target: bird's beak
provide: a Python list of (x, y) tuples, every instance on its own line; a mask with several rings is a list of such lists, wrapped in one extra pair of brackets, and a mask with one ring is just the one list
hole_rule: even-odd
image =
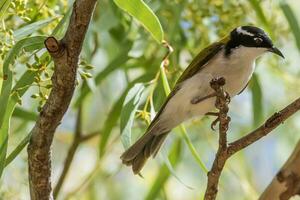
[(274, 53), (283, 58), (284, 58), (284, 56), (280, 50), (274, 46), (272, 46), (272, 47), (268, 49), (268, 51)]

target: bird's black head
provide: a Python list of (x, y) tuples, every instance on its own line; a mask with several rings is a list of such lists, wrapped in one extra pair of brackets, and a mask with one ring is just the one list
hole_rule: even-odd
[(229, 55), (231, 52), (231, 50), (240, 46), (256, 48), (263, 48), (278, 55), (282, 57), (284, 57), (282, 53), (274, 46), (270, 38), (262, 29), (252, 26), (241, 26), (232, 30), (230, 34), (230, 39), (227, 44), (226, 47), (226, 55)]

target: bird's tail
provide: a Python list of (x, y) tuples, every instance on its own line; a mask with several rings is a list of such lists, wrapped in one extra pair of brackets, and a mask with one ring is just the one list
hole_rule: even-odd
[(139, 174), (144, 165), (146, 161), (151, 155), (155, 157), (164, 141), (169, 131), (163, 133), (157, 134), (153, 134), (153, 132), (152, 131), (148, 131), (129, 148), (120, 157), (123, 163), (124, 164), (128, 166), (132, 166), (132, 171), (133, 169), (134, 174)]

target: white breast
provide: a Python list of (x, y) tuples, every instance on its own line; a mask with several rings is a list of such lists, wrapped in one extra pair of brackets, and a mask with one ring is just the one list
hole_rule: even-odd
[(170, 99), (163, 112), (161, 118), (161, 120), (173, 127), (185, 120), (195, 116), (203, 115), (214, 108), (215, 99), (211, 98), (197, 104), (191, 104), (192, 99), (198, 96), (204, 97), (213, 92), (209, 83), (213, 78), (224, 77), (226, 80), (225, 90), (229, 93), (231, 97), (235, 96), (237, 94), (246, 86), (252, 75), (255, 67), (255, 59), (265, 51), (264, 49), (254, 48), (240, 47), (232, 51), (231, 55), (228, 58), (224, 56), (224, 50), (221, 50), (199, 73), (188, 79), (181, 84), (181, 89)]

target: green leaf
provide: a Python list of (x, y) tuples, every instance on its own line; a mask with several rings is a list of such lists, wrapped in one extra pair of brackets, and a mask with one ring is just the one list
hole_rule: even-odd
[(23, 39), (17, 42), (10, 51), (9, 51), (4, 60), (3, 69), (3, 76), (6, 77), (3, 81), (1, 90), (0, 99), (0, 113), (3, 113), (0, 117), (0, 128), (1, 126), (4, 118), (4, 114), (7, 108), (7, 105), (9, 97), (10, 97), (12, 84), (13, 76), (10, 66), (13, 62), (15, 58), (20, 52), (24, 48), (32, 46), (34, 44), (40, 44), (44, 42), (45, 37), (41, 36), (33, 36), (35, 37), (31, 37)]
[(280, 4), (280, 6), (288, 22), (293, 34), (295, 38), (297, 47), (300, 52), (300, 31), (299, 22), (298, 22), (296, 17), (293, 11), (290, 6), (282, 1)]
[[(37, 50), (43, 47), (44, 45), (45, 36), (35, 36), (31, 37), (25, 38), (16, 43), (7, 55), (4, 61), (3, 69), (3, 73), (7, 78), (2, 85), (0, 97), (0, 112), (6, 115), (0, 115), (0, 175), (1, 177), (4, 167), (6, 166), (17, 156), (26, 145), (29, 141), (30, 135), (24, 138), (20, 144), (16, 148), (9, 156), (5, 162), (5, 160), (7, 149), (8, 136), (10, 121), (13, 112), (15, 108), (17, 102), (20, 97), (22, 97), (34, 80), (34, 78), (38, 73), (34, 71), (26, 71), (17, 82), (12, 90), (11, 90), (12, 84), (12, 73), (10, 69), (9, 70), (9, 65), (13, 63), (14, 57), (18, 56), (19, 52), (23, 49), (27, 51), (32, 51)], [(68, 18), (69, 10), (64, 17), (56, 27), (53, 33), (55, 35), (61, 33), (61, 28), (64, 24)], [(36, 115), (32, 113), (26, 113), (23, 109), (23, 111), (17, 109), (15, 114), (21, 116), (25, 114), (32, 120), (36, 118)], [(48, 54), (44, 53), (40, 58), (40, 62), (44, 62)], [(19, 92), (18, 93), (18, 99), (16, 95), (11, 95), (11, 91)]]
[(254, 74), (250, 83), (250, 87), (252, 94), (252, 100), (253, 118), (253, 124), (256, 128), (262, 121), (263, 119), (263, 113), (262, 90), (259, 81), (258, 76), (255, 74)]
[(137, 84), (136, 84), (129, 90), (124, 102), (123, 107), (121, 113), (120, 122), (121, 140), (126, 150), (130, 145), (131, 143), (131, 130), (136, 112), (139, 105), (141, 101), (143, 92), (145, 88), (143, 84), (139, 83)]
[(169, 94), (171, 91), (168, 81), (165, 71), (164, 66), (161, 64), (160, 68), (161, 78), (163, 85), (163, 86), (166, 96), (169, 95)]
[(206, 175), (208, 172), (208, 170), (205, 165), (200, 156), (197, 152), (196, 149), (192, 143), (192, 142), (188, 136), (187, 132), (184, 125), (180, 125), (179, 128), (181, 132), (182, 136), (184, 139), (186, 144), (187, 144), (190, 151), (192, 155), (196, 161), (199, 166)]
[[(17, 42), (8, 53), (5, 58), (3, 63), (3, 76), (6, 77), (3, 81), (0, 96), (0, 141), (0, 175), (1, 177), (5, 164), (5, 159), (7, 150), (8, 134), (10, 126), (10, 120), (14, 109), (19, 99), (23, 95), (22, 91), (18, 91), (18, 95), (15, 93), (12, 93), (12, 88), (13, 74), (10, 68), (10, 66), (14, 61), (15, 58), (21, 51), (23, 49), (37, 43), (43, 43), (45, 37), (39, 36), (35, 36), (33, 37), (26, 38)], [(16, 93), (17, 86), (22, 86), (23, 88), (25, 82), (23, 78), (21, 83), (17, 83), (14, 88)]]
[(51, 35), (53, 35), (55, 37), (61, 38), (65, 32), (68, 26), (65, 24), (68, 22), (71, 15), (71, 9), (69, 8), (68, 10), (60, 21), (54, 29)]
[(135, 84), (139, 82), (147, 82), (151, 80), (153, 78), (154, 74), (145, 74), (130, 82), (129, 84), (120, 97), (115, 103), (107, 116), (104, 126), (101, 130), (101, 137), (99, 147), (100, 158), (104, 154), (107, 143), (110, 136), (113, 128), (116, 124), (120, 116), (122, 108), (123, 103), (128, 92), (133, 86)]
[(184, 186), (189, 189), (194, 189), (190, 186), (189, 186), (180, 179), (176, 173), (175, 170), (172, 165), (169, 159), (166, 151), (164, 147), (162, 147), (160, 151), (160, 155), (163, 161), (172, 175), (173, 175), (174, 178)]
[(15, 31), (14, 32), (14, 36), (16, 40), (18, 40), (24, 37), (32, 34), (33, 33), (46, 26), (55, 20), (57, 18), (48, 18), (50, 19), (41, 20), (27, 25), (22, 27)]
[(12, 0), (0, 0), (0, 20), (2, 20), (2, 19), (10, 5), (10, 2), (11, 4)]
[[(158, 199), (156, 198), (163, 187), (165, 183), (168, 179), (170, 175), (170, 171), (165, 163), (159, 170), (159, 172), (157, 176), (148, 193), (144, 199), (147, 200), (149, 200)], [(181, 145), (182, 147), (181, 140), (179, 139), (177, 139), (172, 146), (169, 155), (169, 159), (172, 166), (175, 167), (179, 162), (181, 155)]]
[[(7, 112), (8, 114), (3, 124), (7, 126), (9, 126), (10, 122), (9, 121), (13, 111), (13, 115), (15, 115), (19, 117), (26, 118), (26, 120), (33, 120), (35, 121), (37, 117), (37, 114), (30, 112), (24, 110), (20, 108), (15, 108), (18, 98), (16, 98), (16, 95), (12, 95), (9, 101)], [(35, 71), (26, 71), (21, 77), (15, 85), (12, 90), (13, 91), (18, 91), (19, 98), (20, 97), (22, 97), (29, 87), (26, 87), (33, 83), (34, 79), (34, 78), (37, 74), (37, 72)], [(5, 162), (5, 167), (17, 156), (26, 145), (29, 142), (30, 134), (25, 138), (20, 142), (20, 143), (7, 158)], [(1, 127), (0, 132), (1, 136), (3, 132), (8, 134), (9, 130), (9, 128), (1, 130), (3, 129)], [(40, 60), (42, 61), (46, 58), (46, 53), (42, 55)], [(2, 151), (0, 152), (2, 156)]]
[(6, 159), (5, 162), (5, 167), (6, 167), (19, 155), (21, 151), (25, 148), (29, 141), (31, 136), (30, 132), (17, 146), (9, 155)]
[(36, 113), (29, 111), (19, 107), (17, 107), (14, 109), (13, 116), (13, 117), (23, 119), (21, 120), (28, 121), (36, 121), (36, 120), (38, 116)]
[(151, 9), (141, 0), (114, 0), (114, 1), (118, 7), (119, 7), (128, 13), (140, 22), (145, 28), (145, 29), (149, 31), (154, 39), (160, 44), (163, 40), (163, 30), (158, 18), (157, 17)]
[[(201, 158), (198, 154), (195, 147), (193, 145), (188, 135), (184, 125), (182, 123), (179, 127), (181, 134), (185, 141), (188, 146), (189, 149), (197, 163), (204, 173), (208, 173), (208, 171), (204, 163)], [(161, 64), (160, 69), (161, 77), (163, 85), (166, 95), (168, 95), (171, 91), (168, 81), (163, 64)]]
[(125, 90), (124, 92), (118, 100), (116, 101), (108, 115), (105, 121), (103, 129), (101, 130), (100, 149), (99, 154), (100, 152), (100, 157), (104, 154), (106, 146), (112, 130), (115, 125), (117, 122), (121, 113), (122, 106), (128, 90)]

